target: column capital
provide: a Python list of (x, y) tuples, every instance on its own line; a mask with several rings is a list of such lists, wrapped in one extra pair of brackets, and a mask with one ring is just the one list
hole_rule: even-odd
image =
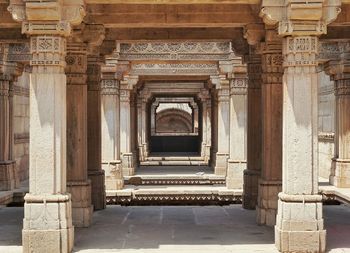
[(324, 64), (325, 72), (329, 75), (330, 75), (333, 80), (339, 80), (350, 79), (350, 41), (343, 41), (341, 42), (335, 42), (334, 46), (336, 47), (336, 53), (337, 51), (336, 57), (333, 58), (328, 61)]
[(263, 39), (265, 35), (265, 29), (263, 24), (249, 24), (243, 27), (243, 36), (247, 41), (249, 45), (253, 46), (259, 44)]
[(71, 32), (71, 26), (78, 25), (81, 23), (86, 13), (84, 0), (43, 0), (39, 1), (35, 0), (11, 0), (8, 10), (11, 13), (14, 20), (22, 23), (22, 32), (29, 35), (47, 35), (47, 34), (63, 36), (69, 36)]
[(272, 0), (263, 0), (261, 10), (259, 15), (267, 25), (278, 25), (278, 33), (282, 36), (288, 36), (321, 35), (327, 33), (327, 25), (336, 19), (341, 10), (341, 0), (330, 0), (326, 1), (322, 0), (304, 0), (300, 1), (292, 0), (282, 0), (278, 1)]
[(75, 42), (75, 40), (69, 37), (67, 45), (67, 54), (65, 58), (66, 64), (65, 70), (67, 77), (67, 85), (86, 85), (87, 81), (87, 47), (86, 43), (80, 42)]

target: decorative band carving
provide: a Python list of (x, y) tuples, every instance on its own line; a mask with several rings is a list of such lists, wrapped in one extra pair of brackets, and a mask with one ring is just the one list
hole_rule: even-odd
[(101, 81), (101, 95), (119, 95), (119, 82), (118, 80), (110, 79), (105, 79)]
[(338, 96), (349, 96), (350, 94), (350, 79), (343, 79), (339, 80), (336, 80), (335, 83), (335, 95)]

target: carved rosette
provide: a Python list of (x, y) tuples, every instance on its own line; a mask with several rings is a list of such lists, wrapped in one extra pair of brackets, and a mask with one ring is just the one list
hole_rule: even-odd
[(87, 45), (84, 43), (75, 43), (69, 42), (67, 48), (67, 55), (65, 58), (66, 62), (66, 66), (65, 70), (67, 77), (67, 84), (70, 85), (86, 85), (87, 81)]

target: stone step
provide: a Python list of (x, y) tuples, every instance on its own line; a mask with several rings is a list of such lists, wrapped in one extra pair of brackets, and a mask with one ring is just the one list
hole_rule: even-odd
[(204, 161), (200, 160), (196, 161), (198, 160), (151, 160), (153, 161), (147, 160), (149, 161), (144, 161), (140, 162), (140, 165), (143, 166), (204, 166), (208, 165), (208, 163)]
[(180, 174), (148, 175), (139, 175), (124, 177), (124, 181), (125, 185), (225, 185), (226, 181), (224, 176), (219, 176), (212, 174), (198, 173), (192, 175), (184, 174)]
[(173, 186), (143, 186), (145, 185), (135, 186), (127, 185), (124, 190), (106, 191), (107, 204), (128, 205), (206, 205), (215, 205), (234, 204), (241, 203), (242, 199), (242, 190), (239, 189), (235, 190), (230, 190), (223, 186), (185, 186), (181, 185)]

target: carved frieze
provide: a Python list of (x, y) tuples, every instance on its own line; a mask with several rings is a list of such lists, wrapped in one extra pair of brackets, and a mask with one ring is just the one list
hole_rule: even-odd
[(118, 51), (120, 60), (228, 60), (232, 58), (233, 54), (231, 42), (204, 42), (189, 41), (185, 42), (148, 42), (126, 43), (119, 43), (116, 50)]
[(335, 95), (338, 96), (350, 96), (350, 76), (348, 76), (348, 79), (344, 79), (338, 80), (335, 82)]
[(133, 75), (181, 75), (185, 74), (190, 75), (214, 75), (218, 74), (218, 65), (215, 63), (197, 63), (199, 64), (193, 63), (153, 63), (141, 63), (139, 64), (132, 64), (130, 73)]

